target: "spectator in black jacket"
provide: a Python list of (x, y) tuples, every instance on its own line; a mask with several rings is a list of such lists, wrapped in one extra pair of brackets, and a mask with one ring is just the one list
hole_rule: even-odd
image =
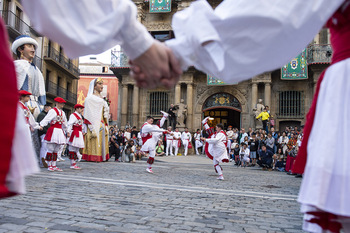
[(257, 153), (259, 144), (259, 140), (256, 138), (256, 134), (254, 133), (252, 133), (252, 137), (249, 141), (248, 143), (250, 151), (250, 157), (252, 160), (252, 166), (255, 166), (256, 165)]
[(265, 170), (267, 169), (272, 170), (272, 161), (273, 153), (269, 150), (266, 149), (266, 145), (262, 145), (261, 148), (260, 153), (259, 151), (260, 156), (258, 161), (257, 162), (259, 166), (260, 166)]
[[(48, 126), (43, 127), (43, 130), (39, 130), (38, 133), (41, 143), (40, 153), (40, 157), (39, 162), (41, 167), (43, 167), (47, 168), (48, 166), (45, 160), (46, 155), (47, 153), (46, 142), (44, 139), (47, 131), (50, 126), (51, 125), (46, 125)], [(51, 109), (51, 105), (50, 104), (46, 104), (44, 107), (44, 110), (39, 114), (37, 118), (37, 122), (41, 122), (45, 117), (50, 109)]]

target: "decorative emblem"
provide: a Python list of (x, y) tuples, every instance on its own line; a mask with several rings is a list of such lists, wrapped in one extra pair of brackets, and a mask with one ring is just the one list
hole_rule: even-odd
[(78, 121), (78, 125), (82, 125), (83, 121), (84, 120), (80, 119)]
[(62, 117), (61, 116), (57, 116), (56, 119), (57, 122), (61, 122), (62, 121)]
[(163, 1), (164, 0), (158, 0), (158, 2), (160, 5)]
[(298, 64), (298, 60), (297, 59), (293, 59), (290, 64), (291, 64), (291, 68), (295, 70), (296, 68), (297, 70)]
[(24, 116), (27, 117), (29, 116), (29, 111), (26, 109), (24, 109)]

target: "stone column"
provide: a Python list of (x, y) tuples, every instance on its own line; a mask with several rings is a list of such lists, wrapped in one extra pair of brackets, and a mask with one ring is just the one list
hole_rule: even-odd
[(271, 84), (272, 83), (268, 82), (266, 83), (265, 84), (264, 100), (264, 104), (265, 106), (268, 105), (271, 110)]
[(178, 84), (176, 84), (175, 88), (175, 92), (174, 105), (180, 103), (181, 90), (181, 86), (178, 82)]
[(128, 98), (127, 100), (128, 94), (128, 85), (124, 84), (122, 84), (122, 97), (121, 102), (122, 100), (121, 117), (121, 127), (124, 127), (126, 125), (127, 119), (127, 108)]
[(133, 103), (132, 101), (133, 106), (132, 115), (133, 123), (132, 121), (133, 126), (139, 127), (138, 123), (139, 119), (139, 88), (135, 85), (134, 84), (133, 95)]
[(121, 111), (122, 95), (122, 86), (121, 79), (118, 79), (118, 102), (117, 111), (118, 109), (117, 118), (117, 124), (120, 129), (121, 126)]
[(256, 83), (252, 83), (252, 104), (251, 108), (253, 109), (256, 108), (257, 101), (258, 95), (258, 84)]
[(193, 132), (193, 98), (193, 85), (194, 84), (190, 83), (188, 84), (187, 85), (187, 116), (186, 125), (189, 129), (190, 133), (191, 131)]

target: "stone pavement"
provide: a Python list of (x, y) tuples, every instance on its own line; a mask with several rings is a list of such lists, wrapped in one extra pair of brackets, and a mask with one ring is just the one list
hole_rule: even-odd
[(45, 168), (39, 173), (27, 179), (27, 195), (0, 200), (0, 232), (53, 232), (57, 233), (70, 232), (98, 233), (103, 232), (138, 232), (142, 233), (153, 232), (260, 232), (301, 232), (302, 216), (299, 212), (299, 205), (296, 201), (301, 179), (274, 171), (263, 171), (257, 168), (237, 168), (230, 163), (222, 165), (224, 171), (225, 181), (218, 181), (211, 160), (202, 156), (157, 157), (153, 168), (154, 174), (146, 174), (146, 160), (133, 163), (120, 163), (112, 161), (100, 163), (83, 162), (79, 164), (83, 169), (79, 171), (69, 169), (69, 161), (57, 163), (65, 171), (49, 173)]

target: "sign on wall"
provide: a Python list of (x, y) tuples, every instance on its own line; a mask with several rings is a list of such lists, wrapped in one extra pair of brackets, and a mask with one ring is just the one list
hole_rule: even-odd
[(153, 13), (158, 13), (171, 12), (171, 0), (149, 0), (150, 8), (150, 12)]
[(304, 49), (301, 54), (300, 54), (289, 63), (282, 67), (281, 70), (281, 79), (288, 80), (294, 80), (307, 79), (308, 77), (308, 72), (306, 56), (306, 49)]

